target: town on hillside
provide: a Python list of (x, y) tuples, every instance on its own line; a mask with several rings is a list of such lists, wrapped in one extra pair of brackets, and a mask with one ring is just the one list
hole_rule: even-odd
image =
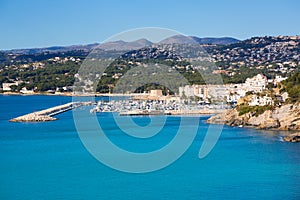
[[(185, 35), (180, 37), (172, 38), (173, 44), (151, 44), (148, 48), (138, 45), (139, 49), (132, 49), (134, 42), (122, 42), (122, 50), (116, 48), (120, 46), (119, 41), (101, 44), (97, 51), (106, 59), (112, 59), (112, 55), (117, 53), (120, 57), (110, 64), (104, 73), (91, 73), (92, 79), (79, 76), (78, 70), (95, 45), (77, 46), (52, 49), (48, 48), (43, 49), (21, 50), (0, 51), (0, 92), (6, 94), (34, 94), (41, 93), (45, 94), (74, 95), (78, 88), (74, 88), (74, 83), (78, 80), (83, 80), (82, 84), (78, 86), (83, 92), (93, 88), (93, 79), (102, 77), (95, 91), (90, 92), (90, 95), (111, 95), (117, 82), (132, 68), (150, 63), (157, 63), (170, 66), (171, 70), (176, 70), (188, 80), (189, 84), (177, 86), (175, 79), (172, 83), (179, 91), (171, 91), (167, 88), (159, 85), (144, 86), (134, 92), (143, 94), (141, 98), (151, 97), (168, 98), (172, 97), (185, 104), (215, 105), (220, 102), (229, 106), (234, 106), (245, 102), (251, 106), (279, 105), (287, 100), (291, 91), (284, 89), (283, 81), (300, 70), (300, 36), (274, 36), (256, 37), (242, 41), (235, 40), (225, 44), (182, 44), (178, 38), (185, 39)], [(215, 75), (221, 77), (224, 84), (206, 84), (201, 76), (202, 72), (209, 75), (212, 81)], [(181, 47), (182, 58), (168, 50)], [(210, 59), (202, 61), (205, 51)], [(159, 92), (155, 93), (150, 92), (153, 90), (162, 90), (162, 96)], [(132, 81), (135, 81), (137, 74), (132, 74)], [(196, 64), (191, 63), (195, 60), (200, 61)], [(296, 94), (289, 98), (298, 98)], [(296, 88), (293, 93), (298, 93)], [(129, 93), (123, 90), (123, 94)], [(210, 68), (214, 64), (214, 69)]]

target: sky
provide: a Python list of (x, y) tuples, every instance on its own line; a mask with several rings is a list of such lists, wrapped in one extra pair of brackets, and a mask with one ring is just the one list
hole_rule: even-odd
[(202, 37), (219, 37), (228, 36), (243, 40), (252, 37), (270, 35), (274, 36), (283, 35), (300, 35), (300, 1), (296, 0), (225, 0), (221, 1), (213, 0), (206, 1), (196, 0), (111, 0), (104, 1), (100, 0), (86, 0), (84, 1), (74, 0), (0, 0), (0, 50), (23, 48), (32, 48), (54, 46), (62, 46), (80, 44), (86, 44), (104, 41), (111, 36), (130, 29), (148, 27), (158, 27), (172, 29), (187, 35)]

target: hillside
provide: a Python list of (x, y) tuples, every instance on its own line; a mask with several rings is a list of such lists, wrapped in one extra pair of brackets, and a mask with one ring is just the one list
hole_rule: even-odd
[(283, 62), (291, 62), (300, 60), (300, 36), (283, 36), (275, 37), (267, 36), (265, 37), (256, 37), (225, 46), (220, 46), (213, 49), (209, 52), (212, 56), (215, 62), (222, 62), (225, 69), (231, 66), (253, 66), (255, 67), (271, 65), (276, 63), (280, 63), (284, 65)]
[(289, 102), (293, 103), (298, 102), (300, 102), (300, 72), (296, 72), (290, 77), (286, 80), (282, 82), (284, 88), (280, 91), (283, 92), (288, 92), (289, 96)]
[(99, 45), (97, 48), (105, 50), (130, 50), (139, 49), (148, 46), (152, 45), (153, 43), (145, 39), (141, 39), (134, 41), (130, 42), (126, 42), (121, 40), (117, 41), (107, 42)]
[[(171, 47), (174, 49), (181, 49), (181, 59), (193, 59), (206, 61), (196, 65), (197, 69), (206, 70), (215, 74), (221, 74), (225, 83), (239, 83), (244, 82), (246, 78), (262, 73), (270, 79), (276, 75), (288, 76), (293, 73), (299, 71), (300, 61), (300, 36), (274, 36), (256, 37), (242, 41), (238, 41), (231, 38), (200, 38), (192, 36), (186, 36), (178, 35), (166, 39), (157, 44), (152, 43), (146, 39), (142, 39), (130, 42), (120, 41), (107, 42), (102, 44), (76, 45), (65, 47), (56, 47), (14, 50), (0, 52), (0, 84), (7, 82), (24, 81), (29, 88), (34, 87), (42, 91), (51, 89), (62, 88), (62, 86), (71, 86), (74, 80), (74, 76), (80, 65), (93, 48), (97, 46), (96, 52), (103, 57), (109, 58), (113, 55), (120, 55), (146, 47), (149, 48), (144, 57), (147, 58), (149, 52), (153, 51), (155, 56), (156, 48), (161, 47), (163, 54)], [(201, 84), (203, 81), (200, 75), (194, 72), (193, 67), (186, 64), (181, 70), (188, 78), (191, 84)], [(106, 77), (107, 83), (113, 83), (117, 80), (107, 80), (117, 73), (120, 78), (125, 72), (118, 71), (119, 66), (115, 66), (110, 68), (111, 77)], [(210, 67), (213, 63), (217, 66), (217, 70), (211, 71)], [(165, 54), (158, 58), (168, 59)], [(172, 67), (179, 64), (171, 62)], [(68, 77), (68, 81), (64, 81), (64, 77)], [(133, 55), (138, 52), (132, 52)]]

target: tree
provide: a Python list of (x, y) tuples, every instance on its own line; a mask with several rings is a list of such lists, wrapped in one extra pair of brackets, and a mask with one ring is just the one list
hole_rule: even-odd
[(11, 85), (10, 87), (12, 92), (16, 92), (17, 90), (17, 85)]

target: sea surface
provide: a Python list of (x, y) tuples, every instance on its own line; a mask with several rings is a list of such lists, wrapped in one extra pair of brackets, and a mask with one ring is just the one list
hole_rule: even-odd
[[(13, 199), (70, 199), (74, 200), (81, 199), (191, 199), (300, 199), (300, 143), (286, 143), (281, 140), (282, 132), (260, 131), (248, 128), (241, 128), (224, 126), (221, 136), (212, 151), (203, 159), (198, 158), (198, 153), (209, 125), (204, 123), (208, 116), (187, 116), (191, 122), (199, 121), (198, 132), (192, 144), (182, 156), (172, 164), (162, 169), (153, 172), (136, 174), (123, 172), (110, 168), (94, 158), (84, 146), (75, 128), (72, 111), (65, 112), (56, 116), (59, 120), (51, 122), (39, 123), (9, 123), (9, 119), (31, 112), (66, 103), (72, 101), (72, 97), (52, 96), (10, 96), (0, 95), (0, 200)], [(134, 152), (145, 152), (157, 150), (165, 146), (174, 136), (182, 118), (178, 116), (169, 116), (160, 134), (149, 139), (132, 138), (123, 132), (114, 122), (113, 113), (97, 113), (96, 117), (110, 140), (121, 148)], [(146, 126), (151, 119), (147, 117), (132, 117), (133, 121), (141, 126)], [(79, 108), (84, 112), (88, 112), (88, 109)]]

